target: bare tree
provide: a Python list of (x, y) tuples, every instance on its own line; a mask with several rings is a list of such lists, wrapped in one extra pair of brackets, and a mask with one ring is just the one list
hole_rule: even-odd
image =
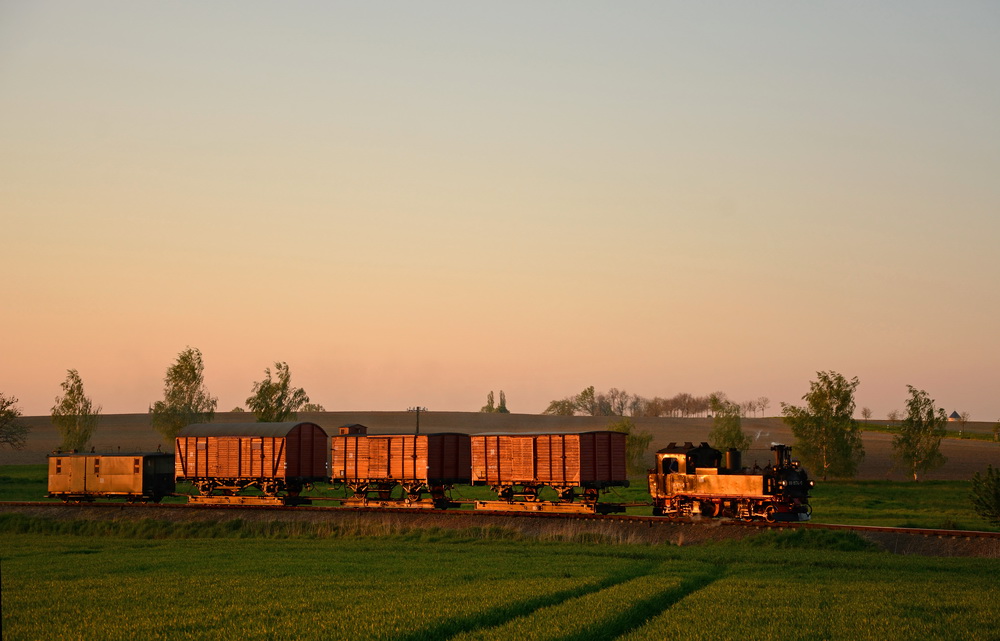
[(862, 418), (866, 421), (870, 421), (873, 414), (872, 410), (868, 407), (863, 407), (861, 411)]
[(895, 409), (890, 411), (887, 415), (887, 419), (892, 423), (898, 422), (901, 418), (901, 414), (900, 410)]
[(762, 396), (757, 399), (757, 405), (761, 412), (761, 416), (764, 417), (766, 411), (770, 406), (770, 400), (767, 396)]

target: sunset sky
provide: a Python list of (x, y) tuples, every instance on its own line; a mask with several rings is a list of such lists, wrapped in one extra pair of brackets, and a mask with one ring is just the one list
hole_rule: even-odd
[(78, 369), (88, 394), (107, 413), (143, 412), (162, 395), (164, 371), (187, 345), (204, 353), (207, 385), (224, 412), (243, 404), (265, 367), (287, 360), (294, 382), (328, 410), (479, 410), (490, 390), (505, 391), (511, 411), (533, 413), (590, 385), (652, 396), (724, 391), (737, 400), (768, 396), (775, 416), (781, 401), (798, 403), (819, 369), (860, 378), (856, 401), (879, 417), (904, 406), (907, 383), (924, 390), (948, 411), (969, 411), (973, 420), (997, 421), (1000, 412), (1000, 2), (557, 2), (529, 3), (0, 2), (0, 217), (3, 233), (0, 392), (18, 397), (24, 415), (48, 414), (68, 369)]

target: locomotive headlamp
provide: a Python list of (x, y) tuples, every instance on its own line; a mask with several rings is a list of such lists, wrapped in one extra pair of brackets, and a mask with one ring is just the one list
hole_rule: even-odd
[(815, 482), (811, 480), (808, 482), (808, 486), (811, 488), (813, 488), (815, 486)]

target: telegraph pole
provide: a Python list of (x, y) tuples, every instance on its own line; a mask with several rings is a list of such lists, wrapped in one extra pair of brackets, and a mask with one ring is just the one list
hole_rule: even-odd
[(416, 413), (416, 423), (415, 434), (419, 435), (419, 417), (421, 411), (427, 411), (427, 407), (416, 406), (414, 407), (410, 407), (407, 411)]

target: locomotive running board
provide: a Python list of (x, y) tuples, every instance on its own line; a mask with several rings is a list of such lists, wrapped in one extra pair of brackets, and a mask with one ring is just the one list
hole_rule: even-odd
[(607, 503), (588, 504), (571, 502), (543, 501), (475, 501), (475, 508), (479, 510), (525, 512), (559, 513), (606, 514), (625, 511), (625, 507), (619, 504)]
[(274, 506), (297, 505), (312, 504), (309, 499), (297, 497), (288, 497), (280, 496), (276, 497), (262, 496), (246, 496), (214, 495), (204, 496), (198, 495), (188, 497), (188, 502), (192, 504), (205, 505), (246, 505), (250, 506), (257, 505)]

